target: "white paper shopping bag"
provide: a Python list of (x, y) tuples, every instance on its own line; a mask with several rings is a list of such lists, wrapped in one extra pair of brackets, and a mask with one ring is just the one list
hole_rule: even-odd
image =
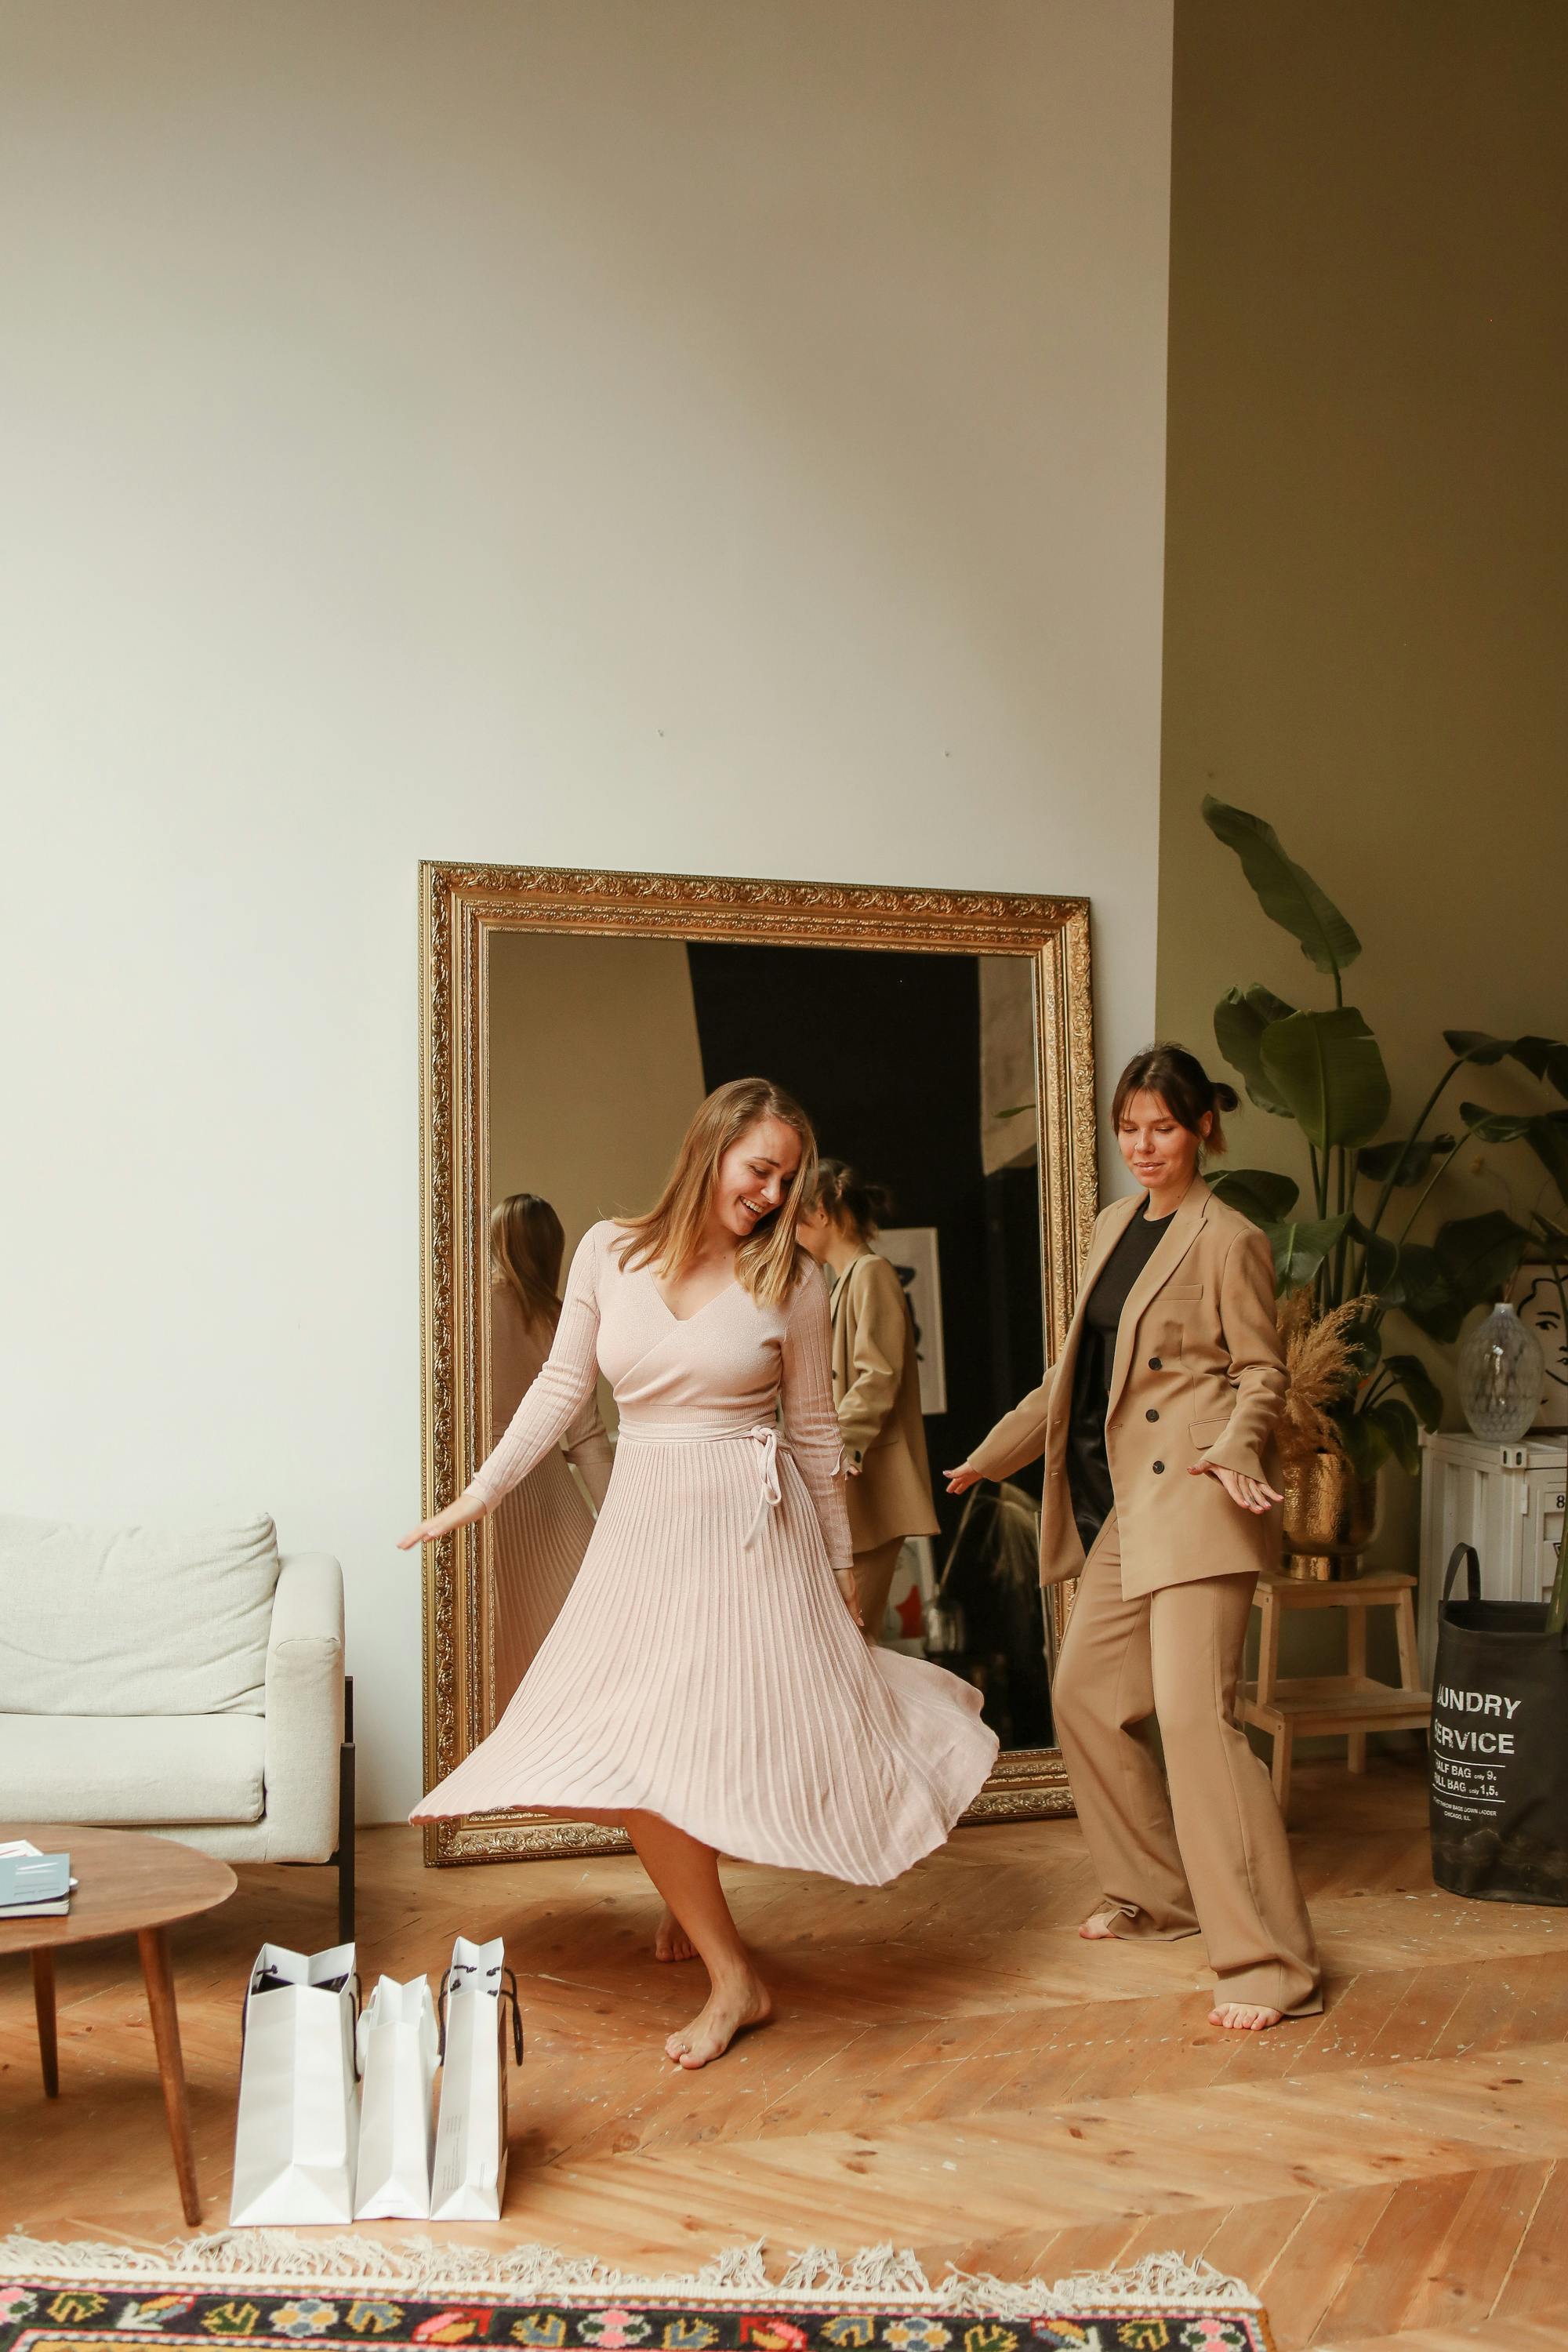
[(481, 1946), (458, 1937), (441, 1990), (442, 2074), (431, 2205), (433, 2219), (499, 2219), (508, 2153), (507, 2012), (510, 2006), (513, 2057), (521, 2064), (524, 2046), (514, 1978), (504, 1963), (504, 1945), (500, 1937)]
[(354, 2048), (358, 1985), (352, 1942), (310, 1957), (269, 1945), (262, 1947), (251, 1973), (244, 2011), (240, 2084), (230, 2218), (232, 2224), (306, 2224), (351, 2221), (359, 2105)]
[(434, 2084), (438, 2052), (437, 2019), (426, 1979), (402, 1983), (383, 1975), (359, 2021), (357, 2037), (361, 2085), (361, 2109), (353, 2218), (427, 2218), (430, 2212)]

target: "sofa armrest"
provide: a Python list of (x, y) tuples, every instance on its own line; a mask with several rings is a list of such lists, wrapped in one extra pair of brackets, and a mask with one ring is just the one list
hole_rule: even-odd
[(343, 1604), (342, 1571), (338, 1560), (325, 1554), (284, 1557), (273, 1604), (266, 1666), (264, 1759), (268, 1859), (322, 1863), (331, 1857), (338, 1840), (338, 1759), (343, 1727)]

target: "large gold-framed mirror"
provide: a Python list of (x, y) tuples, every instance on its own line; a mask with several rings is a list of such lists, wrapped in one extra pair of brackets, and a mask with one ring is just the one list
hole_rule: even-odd
[[(1071, 1802), (1049, 1718), (1049, 1663), (1058, 1629), (1041, 1601), (1031, 1554), (1038, 1476), (987, 1495), (980, 1515), (946, 1496), (940, 1475), (1034, 1382), (1064, 1334), (1097, 1200), (1088, 901), (1079, 898), (429, 863), (421, 866), (424, 1509), (437, 1512), (464, 1487), (513, 1403), (495, 1329), (489, 1226), (495, 1202), (525, 1192), (552, 1201), (571, 1247), (592, 1222), (648, 1206), (697, 1102), (725, 1077), (756, 1073), (788, 1086), (813, 1116), (822, 1150), (852, 1161), (890, 1191), (898, 1205), (875, 1244), (894, 1264), (910, 1303), (940, 1533), (905, 1544), (878, 1637), (933, 1658), (977, 1684), (1004, 1749), (965, 1822), (1068, 1812)], [(443, 1779), (490, 1728), (520, 1669), (510, 1563), (521, 1539), (497, 1526), (500, 1516), (427, 1548), (425, 1565), (424, 1697), (426, 1786)], [(621, 1832), (593, 1825), (487, 1812), (427, 1826), (426, 1861), (446, 1864), (622, 1850)], [(577, 1485), (579, 1472), (563, 1461), (552, 1474)]]

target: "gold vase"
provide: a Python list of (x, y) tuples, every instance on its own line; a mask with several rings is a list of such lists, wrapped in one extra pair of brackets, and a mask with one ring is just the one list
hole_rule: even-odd
[(1325, 1581), (1354, 1574), (1360, 1557), (1377, 1532), (1379, 1482), (1357, 1476), (1342, 1453), (1321, 1451), (1288, 1463), (1283, 1473), (1283, 1572), (1292, 1578)]

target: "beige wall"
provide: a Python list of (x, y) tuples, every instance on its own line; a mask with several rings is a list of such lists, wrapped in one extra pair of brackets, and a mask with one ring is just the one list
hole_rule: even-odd
[[(689, 964), (684, 942), (499, 932), (490, 939), (487, 976), (491, 1202), (518, 1190), (540, 1193), (553, 1204), (565, 1228), (567, 1260), (587, 1227), (603, 1216), (647, 1209), (658, 1196), (704, 1087)], [(614, 1426), (613, 1402), (605, 1389), (600, 1399), (609, 1425)]]
[[(1413, 1112), (1441, 1071), (1445, 1026), (1568, 1034), (1568, 967), (1561, 913), (1568, 868), (1565, 337), (1562, 289), (1568, 214), (1563, 127), (1568, 94), (1568, 12), (1554, 0), (1177, 0), (1174, 65), (1165, 633), (1157, 1005), (1160, 1029), (1213, 1054), (1212, 1005), (1226, 987), (1260, 980), (1294, 1003), (1331, 1002), (1293, 942), (1263, 918), (1236, 863), (1200, 822), (1205, 792), (1262, 814), (1345, 910), (1364, 943), (1346, 986), (1383, 1042), (1399, 1110)], [(1234, 1160), (1296, 1169), (1285, 1124), (1248, 1108), (1233, 1123)], [(1415, 1563), (1415, 1489), (1389, 1473), (1384, 1555)], [(1457, 1208), (1499, 1202), (1498, 1186), (1467, 1174), (1449, 1201)], [(1506, 1084), (1488, 1072), (1458, 1091), (1501, 1100)], [(1508, 1171), (1521, 1201), (1538, 1180), (1522, 1157)]]
[(16, 1237), (0, 1336), (0, 1494), (10, 1510), (101, 1517), (267, 1504), (287, 1545), (343, 1559), (365, 1813), (387, 1819), (420, 1793), (418, 1570), (393, 1543), (418, 1513), (420, 1431), (416, 885), (419, 857), (1088, 893), (1095, 903), (1101, 1051), (1112, 1060), (1147, 1030), (1153, 995), (1170, 50), (1170, 0), (6, 0), (0, 36), (0, 746), (12, 889), (0, 938), (10, 1089), (30, 1123), (0, 1160), (0, 1216)]

